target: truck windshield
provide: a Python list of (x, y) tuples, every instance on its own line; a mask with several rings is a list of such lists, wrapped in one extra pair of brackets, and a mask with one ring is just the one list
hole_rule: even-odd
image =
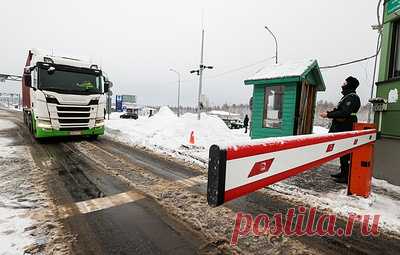
[(101, 75), (99, 74), (91, 73), (75, 72), (53, 69), (43, 68), (39, 68), (39, 89), (55, 91), (56, 92), (61, 92), (81, 94), (93, 94), (102, 93), (102, 88)]

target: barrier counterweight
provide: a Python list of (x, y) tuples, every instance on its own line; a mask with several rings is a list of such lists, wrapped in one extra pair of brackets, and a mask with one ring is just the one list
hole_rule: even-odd
[(331, 134), (317, 135), (310, 135), (256, 140), (248, 144), (223, 146), (214, 145), (210, 147), (208, 178), (208, 203), (212, 206), (218, 206), (224, 203), (300, 173), (318, 166), (324, 163), (354, 151), (367, 145), (373, 144), (376, 139), (376, 129), (363, 130)]

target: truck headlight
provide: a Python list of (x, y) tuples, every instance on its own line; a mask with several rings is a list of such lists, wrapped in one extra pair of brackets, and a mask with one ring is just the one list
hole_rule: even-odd
[(52, 95), (46, 94), (45, 95), (47, 104), (48, 103), (59, 104), (59, 103), (56, 97)]
[(99, 127), (104, 126), (104, 119), (96, 119), (95, 123), (95, 127)]
[(40, 128), (48, 129), (52, 129), (51, 121), (46, 120), (42, 120), (40, 119), (38, 120), (37, 121), (37, 127)]

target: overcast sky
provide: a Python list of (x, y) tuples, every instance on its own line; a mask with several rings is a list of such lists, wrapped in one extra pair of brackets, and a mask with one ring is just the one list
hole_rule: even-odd
[[(198, 77), (188, 72), (198, 67), (200, 56), (202, 13), (204, 11), (205, 43), (205, 64), (213, 65), (216, 69), (205, 71), (204, 92), (213, 104), (234, 103), (248, 103), (253, 88), (243, 85), (244, 80), (256, 72), (260, 67), (273, 63), (273, 60), (223, 75), (227, 71), (255, 63), (274, 55), (274, 42), (263, 26), (268, 25), (278, 37), (280, 61), (316, 58), (321, 66), (335, 64), (371, 55), (375, 52), (377, 33), (371, 29), (371, 25), (376, 23), (376, 1), (354, 0), (315, 0), (235, 1), (205, 0), (199, 1), (185, 0), (107, 1), (103, 0), (91, 1), (49, 1), (3, 0), (0, 18), (1, 35), (0, 40), (0, 73), (21, 74), (29, 48), (39, 48), (89, 57), (99, 62), (114, 83), (116, 93), (137, 94), (139, 103), (154, 105), (175, 104), (177, 91), (176, 75), (168, 70), (172, 67), (182, 73), (182, 101), (184, 105), (195, 105), (198, 86)], [(363, 102), (367, 101), (372, 81), (373, 60), (351, 66), (322, 72), (328, 91), (319, 93), (318, 98), (335, 102), (340, 99), (340, 84), (349, 74), (359, 78), (361, 85), (359, 89)], [(0, 84), (0, 92), (19, 90), (21, 84), (9, 82)]]

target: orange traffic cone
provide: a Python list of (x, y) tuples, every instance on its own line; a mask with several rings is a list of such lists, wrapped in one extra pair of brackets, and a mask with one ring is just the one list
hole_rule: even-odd
[(189, 144), (194, 145), (195, 144), (195, 140), (194, 131), (191, 131), (189, 142)]

